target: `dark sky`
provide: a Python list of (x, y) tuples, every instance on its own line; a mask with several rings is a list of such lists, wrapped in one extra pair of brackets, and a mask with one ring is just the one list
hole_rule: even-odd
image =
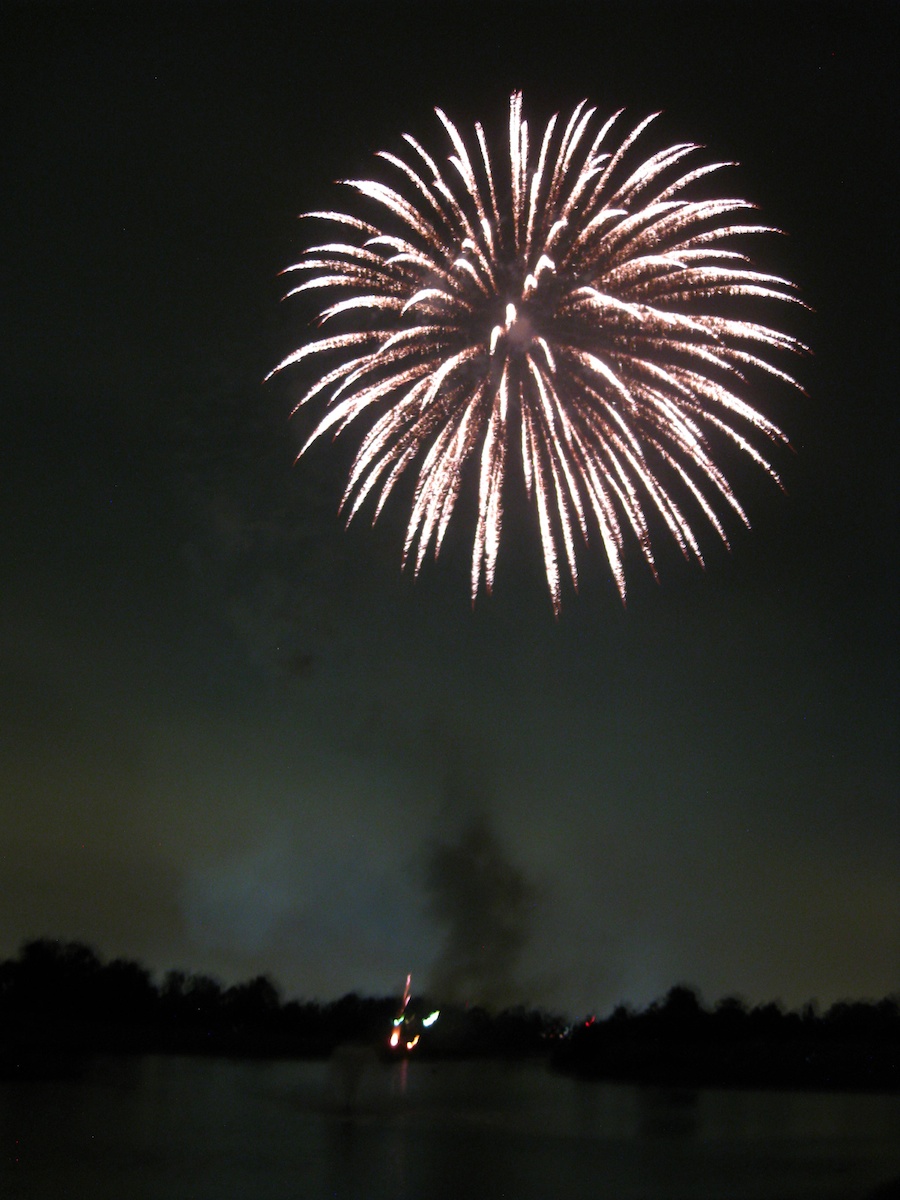
[[(0, 497), (0, 956), (39, 934), (88, 940), (103, 953), (215, 973), (227, 980), (270, 971), (289, 994), (330, 998), (351, 989), (381, 993), (464, 977), (472, 999), (517, 999), (578, 1012), (647, 1002), (683, 980), (712, 1001), (731, 993), (793, 1004), (900, 990), (900, 914), (896, 633), (897, 157), (891, 5), (597, 4), (544, 5), (7, 4), (0, 11), (3, 185), (0, 189)], [(338, 202), (333, 180), (372, 173), (372, 155), (411, 131), (438, 152), (444, 145), (432, 108), (500, 130), (515, 87), (540, 121), (588, 96), (602, 112), (664, 110), (654, 134), (659, 146), (687, 138), (739, 163), (731, 184), (788, 234), (755, 250), (760, 266), (791, 276), (814, 311), (776, 315), (816, 353), (796, 365), (808, 397), (769, 382), (754, 401), (787, 431), (796, 452), (778, 455), (786, 496), (755, 470), (734, 473), (754, 529), (736, 532), (730, 554), (705, 534), (705, 573), (660, 542), (660, 584), (631, 558), (626, 609), (598, 555), (585, 555), (582, 586), (553, 618), (529, 510), (524, 508), (501, 547), (495, 595), (469, 604), (470, 531), (463, 512), (441, 556), (415, 581), (399, 569), (405, 514), (401, 501), (346, 531), (337, 512), (353, 438), (292, 461), (311, 423), (288, 417), (303, 378), (263, 376), (307, 336), (302, 305), (282, 304), (279, 271), (297, 258), (308, 236), (297, 213)]]

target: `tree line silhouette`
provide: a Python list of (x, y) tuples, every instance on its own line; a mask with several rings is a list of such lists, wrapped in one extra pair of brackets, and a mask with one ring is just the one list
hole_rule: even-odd
[(556, 1054), (556, 1065), (581, 1077), (688, 1086), (801, 1087), (894, 1090), (900, 1085), (900, 996), (894, 995), (878, 1001), (840, 1001), (821, 1014), (811, 1002), (798, 1011), (787, 1011), (779, 1004), (770, 1002), (750, 1008), (739, 997), (726, 997), (709, 1010), (702, 1005), (695, 990), (680, 984), (640, 1013), (620, 1006), (605, 1020), (588, 1019), (571, 1029)]
[[(691, 1086), (718, 1085), (890, 1089), (900, 1086), (900, 995), (876, 1001), (843, 1001), (821, 1013), (811, 1004), (792, 1012), (773, 1002), (753, 1007), (732, 996), (707, 1009), (693, 989), (680, 984), (642, 1011), (620, 1006), (605, 1020), (590, 1016), (573, 1025), (557, 1015), (519, 1005), (494, 1014), (478, 1006), (441, 1006), (441, 1018), (415, 1050), (416, 1058), (546, 1056), (553, 1067), (586, 1078)], [(17, 958), (0, 962), (0, 1074), (8, 1078), (50, 1071), (92, 1053), (193, 1053), (325, 1058), (344, 1042), (366, 1042), (387, 1052), (387, 1041), (399, 997), (364, 997), (352, 992), (332, 1002), (283, 1000), (278, 986), (265, 974), (227, 987), (209, 975), (170, 970), (157, 985), (150, 971), (137, 961), (119, 958), (105, 963), (87, 944), (42, 938), (24, 943)], [(440, 997), (413, 997), (410, 1009), (425, 1012), (440, 1006)]]
[[(385, 1047), (399, 1006), (399, 996), (369, 997), (351, 993), (332, 1001), (282, 999), (279, 987), (266, 974), (228, 987), (209, 975), (169, 970), (158, 985), (145, 965), (126, 958), (103, 962), (92, 948), (81, 943), (39, 939), (24, 943), (17, 958), (0, 963), (0, 1055), (9, 1058), (11, 1040), (52, 1052), (175, 1052), (307, 1057), (327, 1056), (340, 1044), (356, 1041)], [(494, 1015), (477, 1006), (456, 1006), (442, 1009), (440, 1030), (430, 1030), (420, 1052), (447, 1055), (525, 1054), (547, 1049), (547, 1038), (563, 1036), (563, 1019), (518, 1007)], [(410, 1009), (423, 1015), (438, 1005), (423, 997), (413, 997)]]

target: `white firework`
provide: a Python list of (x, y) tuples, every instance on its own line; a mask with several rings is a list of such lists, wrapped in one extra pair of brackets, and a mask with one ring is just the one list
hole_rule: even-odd
[(474, 153), (447, 115), (436, 109), (453, 149), (442, 167), (408, 134), (406, 156), (381, 152), (394, 181), (346, 180), (371, 218), (335, 211), (303, 214), (342, 227), (339, 239), (312, 246), (292, 268), (302, 279), (289, 295), (320, 289), (331, 295), (318, 320), (338, 330), (303, 344), (270, 374), (312, 357), (325, 364), (296, 408), (326, 397), (326, 411), (301, 451), (330, 430), (335, 436), (361, 417), (369, 418), (341, 503), (351, 520), (374, 489), (376, 520), (399, 477), (414, 463), (419, 471), (402, 556), (418, 572), (430, 546), (438, 553), (457, 501), (467, 463), (477, 463), (478, 510), (472, 558), (471, 593), (492, 587), (500, 542), (506, 481), (518, 453), (525, 485), (536, 506), (546, 577), (555, 611), (561, 603), (561, 560), (577, 587), (576, 543), (598, 533), (620, 594), (625, 599), (624, 543), (630, 529), (655, 575), (647, 513), (656, 510), (685, 555), (703, 561), (694, 525), (702, 515), (728, 545), (719, 511), (725, 506), (750, 525), (713, 453), (710, 439), (730, 442), (780, 482), (756, 443), (787, 441), (780, 429), (742, 398), (749, 372), (760, 371), (799, 387), (771, 358), (805, 349), (795, 338), (747, 317), (748, 298), (798, 302), (790, 281), (751, 269), (749, 257), (734, 247), (750, 235), (776, 231), (746, 217), (753, 206), (741, 199), (691, 199), (695, 183), (730, 163), (685, 164), (700, 147), (683, 142), (637, 160), (631, 149), (656, 114), (645, 119), (611, 150), (602, 149), (621, 111), (601, 125), (584, 100), (563, 125), (555, 115), (533, 144), (518, 92), (510, 100), (508, 155), (495, 165), (481, 124), (476, 124)]

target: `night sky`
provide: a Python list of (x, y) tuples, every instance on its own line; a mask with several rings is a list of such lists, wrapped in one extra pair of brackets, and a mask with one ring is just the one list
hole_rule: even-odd
[[(267, 971), (293, 996), (399, 992), (405, 976), (495, 1005), (518, 1000), (578, 1014), (651, 1001), (679, 981), (696, 985), (709, 1003), (729, 994), (796, 1005), (900, 990), (900, 825), (896, 683), (897, 144), (891, 6), (608, 4), (523, 5), (5, 4), (0, 40), (3, 184), (0, 190), (0, 498), (0, 956), (40, 935), (86, 940), (103, 953), (239, 979)], [(601, 111), (662, 112), (648, 147), (695, 139), (715, 158), (740, 161), (728, 184), (790, 236), (755, 243), (757, 264), (796, 280), (813, 313), (781, 306), (769, 316), (815, 350), (794, 364), (807, 396), (767, 380), (753, 400), (789, 434), (794, 451), (775, 451), (786, 494), (750, 465), (729, 463), (753, 530), (734, 529), (730, 553), (704, 529), (705, 572), (658, 539), (659, 584), (630, 547), (626, 608), (597, 549), (582, 556), (583, 581), (553, 617), (531, 508), (510, 508), (493, 595), (469, 602), (472, 504), (458, 512), (441, 557), (415, 580), (399, 568), (407, 511), (401, 493), (373, 530), (365, 517), (346, 530), (337, 512), (355, 435), (293, 461), (317, 414), (289, 415), (310, 380), (299, 367), (263, 384), (264, 375), (307, 337), (307, 312), (277, 276), (308, 243), (299, 212), (339, 203), (335, 179), (371, 175), (375, 150), (399, 150), (403, 131), (443, 152), (435, 104), (467, 128), (478, 118), (501, 139), (511, 90), (539, 123), (587, 96)]]

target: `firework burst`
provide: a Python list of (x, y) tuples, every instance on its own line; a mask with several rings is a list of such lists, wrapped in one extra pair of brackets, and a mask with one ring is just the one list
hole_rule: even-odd
[(761, 371), (798, 387), (771, 359), (804, 348), (794, 338), (747, 317), (756, 300), (797, 302), (790, 281), (754, 270), (738, 248), (749, 235), (775, 231), (747, 217), (753, 206), (740, 199), (694, 199), (695, 183), (730, 163), (688, 164), (699, 147), (682, 142), (640, 159), (633, 150), (651, 115), (611, 149), (603, 148), (621, 111), (601, 125), (585, 100), (564, 123), (554, 116), (539, 139), (532, 141), (518, 92), (510, 100), (508, 150), (495, 163), (480, 123), (475, 125), (475, 147), (468, 146), (451, 120), (437, 108), (452, 151), (442, 167), (408, 134), (405, 156), (381, 152), (392, 181), (347, 180), (365, 216), (335, 211), (304, 214), (341, 228), (338, 239), (312, 246), (289, 271), (301, 278), (289, 295), (321, 289), (330, 295), (318, 323), (336, 329), (296, 349), (271, 374), (311, 357), (323, 365), (297, 408), (324, 397), (327, 409), (300, 453), (326, 432), (336, 435), (360, 418), (369, 418), (341, 503), (350, 520), (374, 491), (376, 520), (399, 477), (414, 463), (419, 469), (403, 551), (417, 573), (431, 546), (437, 556), (470, 462), (477, 476), (478, 504), (471, 572), (472, 602), (482, 584), (491, 591), (501, 534), (505, 486), (515, 461), (536, 507), (545, 571), (554, 609), (561, 605), (561, 568), (577, 583), (576, 543), (599, 535), (620, 595), (625, 598), (623, 551), (630, 530), (655, 575), (648, 514), (656, 510), (685, 555), (703, 562), (694, 524), (708, 521), (727, 545), (723, 508), (750, 524), (712, 450), (728, 442), (780, 481), (758, 446), (787, 438), (743, 397), (751, 373)]

